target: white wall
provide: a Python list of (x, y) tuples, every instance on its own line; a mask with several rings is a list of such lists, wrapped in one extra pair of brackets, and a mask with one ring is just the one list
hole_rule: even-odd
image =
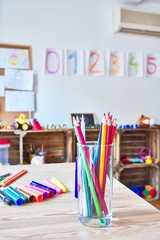
[[(117, 119), (119, 124), (135, 123), (142, 113), (152, 117), (159, 123), (160, 121), (160, 79), (150, 78), (122, 78), (100, 77), (95, 78), (86, 76), (82, 77), (70, 77), (66, 76), (56, 77), (45, 75), (45, 54), (46, 48), (59, 48), (65, 50), (71, 48), (87, 50), (92, 49), (134, 51), (146, 53), (160, 53), (160, 38), (120, 34), (114, 34), (112, 28), (112, 19), (113, 11), (117, 6), (124, 5), (125, 1), (119, 0), (113, 1), (109, 0), (14, 0), (0, 0), (0, 42), (3, 43), (31, 45), (33, 50), (33, 68), (37, 77), (36, 78), (37, 109), (33, 116), (43, 124), (66, 124), (71, 128), (70, 112), (94, 112), (99, 123), (104, 112), (110, 111)], [(147, 1), (137, 6), (137, 9), (155, 10), (160, 12), (160, 3), (153, 1)]]

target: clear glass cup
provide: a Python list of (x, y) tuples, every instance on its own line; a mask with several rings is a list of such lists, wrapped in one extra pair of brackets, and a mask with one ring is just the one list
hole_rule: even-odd
[(87, 142), (83, 145), (77, 143), (77, 158), (78, 180), (78, 218), (81, 223), (87, 226), (94, 227), (106, 227), (112, 225), (112, 204), (113, 182), (113, 144), (107, 145), (99, 145), (95, 142)]

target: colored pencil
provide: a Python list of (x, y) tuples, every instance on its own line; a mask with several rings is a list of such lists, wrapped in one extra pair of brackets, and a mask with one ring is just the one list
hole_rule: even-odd
[(100, 203), (106, 215), (107, 211), (108, 212), (102, 193), (100, 189), (99, 183), (95, 174), (95, 169), (93, 168), (91, 168), (91, 173), (88, 165), (89, 163), (89, 155), (87, 151), (86, 144), (82, 134), (81, 129), (79, 125), (75, 120), (74, 122), (74, 126), (76, 129), (75, 133), (76, 131), (77, 140), (79, 145), (80, 153), (81, 151), (82, 160), (85, 170), (87, 177), (88, 183), (90, 187), (93, 200), (97, 214), (97, 216), (101, 216), (101, 210)]
[(107, 129), (106, 118), (105, 113), (102, 120), (102, 130), (101, 143), (100, 158), (99, 174), (99, 183), (102, 191), (103, 181), (103, 177), (105, 173), (104, 172), (104, 166), (106, 149), (106, 133)]
[(22, 170), (8, 178), (4, 181), (3, 182), (1, 185), (2, 187), (6, 187), (7, 186), (11, 183), (13, 182), (20, 177), (26, 173), (28, 172), (26, 171), (28, 170), (24, 169)]

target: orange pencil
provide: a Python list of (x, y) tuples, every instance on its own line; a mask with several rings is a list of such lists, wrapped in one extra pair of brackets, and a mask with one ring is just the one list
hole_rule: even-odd
[(19, 172), (6, 179), (2, 184), (2, 185), (0, 186), (5, 187), (16, 180), (17, 179), (26, 173), (28, 172), (26, 171), (28, 170), (24, 169)]

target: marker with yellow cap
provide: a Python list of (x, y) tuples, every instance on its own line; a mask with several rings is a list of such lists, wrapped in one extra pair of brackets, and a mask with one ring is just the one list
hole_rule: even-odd
[(64, 193), (68, 190), (66, 188), (57, 178), (53, 177), (52, 179), (51, 177), (51, 182), (52, 182), (57, 186), (62, 189), (63, 193)]

